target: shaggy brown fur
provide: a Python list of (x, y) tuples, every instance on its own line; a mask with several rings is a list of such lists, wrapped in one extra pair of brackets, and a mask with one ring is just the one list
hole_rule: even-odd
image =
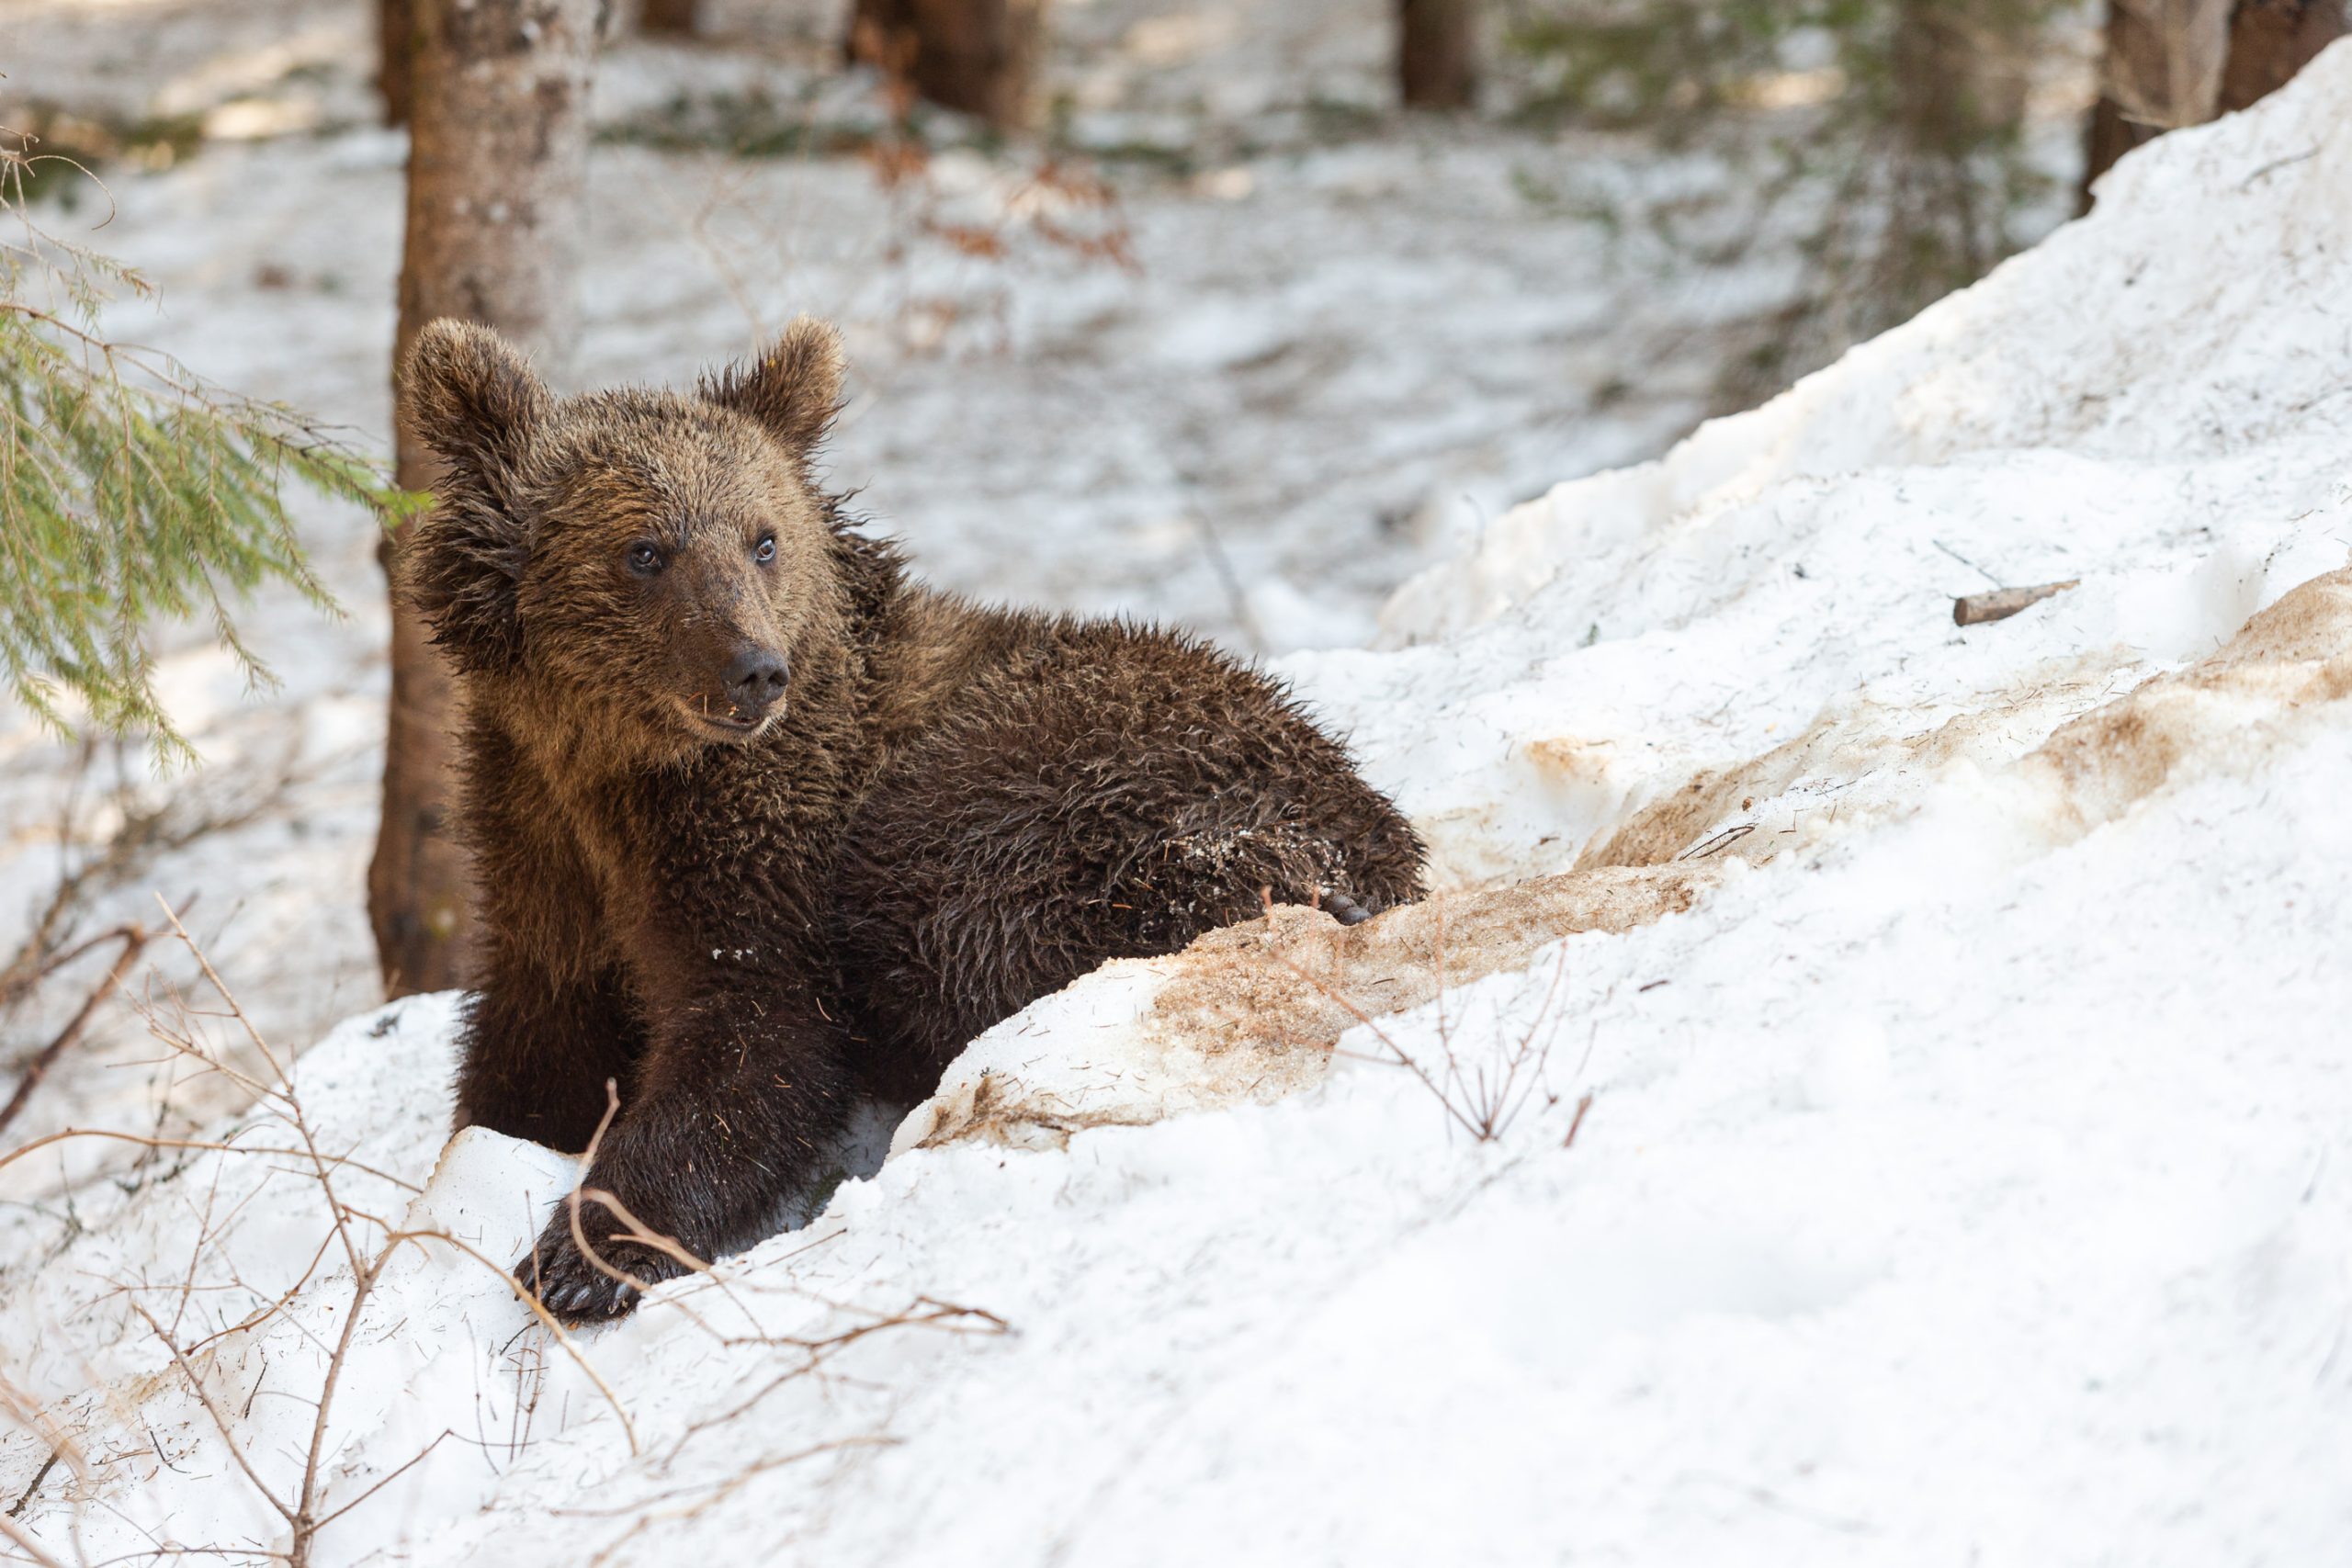
[[(1419, 895), (1422, 849), (1408, 826), (1272, 682), (1197, 642), (1149, 628), (980, 608), (907, 581), (894, 549), (849, 531), (810, 470), (843, 369), (833, 330), (803, 319), (754, 367), (706, 380), (695, 395), (622, 390), (558, 400), (495, 333), (444, 321), (423, 333), (404, 369), (416, 426), (449, 469), (403, 556), (407, 586), (457, 669), (465, 698), (463, 830), (476, 860), (484, 951), (463, 1041), (456, 1119), (572, 1150), (589, 1142), (615, 1078), (623, 1103), (586, 1179), (694, 1253), (711, 1258), (764, 1235), (859, 1080), (893, 1098), (921, 1097), (974, 1033), (1113, 956), (1163, 954), (1275, 897), (1357, 919)], [(517, 1272), (572, 1320), (627, 1312), (634, 1294), (582, 1258), (560, 1213)], [(612, 1241), (620, 1223), (592, 1204), (581, 1215), (595, 1249), (639, 1278), (678, 1271), (662, 1253)]]

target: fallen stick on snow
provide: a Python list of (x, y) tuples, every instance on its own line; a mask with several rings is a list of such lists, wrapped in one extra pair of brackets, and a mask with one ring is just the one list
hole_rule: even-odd
[(2079, 579), (2030, 586), (2007, 588), (1954, 598), (1953, 623), (1962, 626), (2007, 618), (2042, 600), (2079, 585)]

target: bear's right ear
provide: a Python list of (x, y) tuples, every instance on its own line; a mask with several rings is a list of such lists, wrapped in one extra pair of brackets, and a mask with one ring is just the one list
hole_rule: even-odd
[(546, 418), (553, 399), (520, 353), (490, 329), (445, 319), (430, 323), (418, 336), (401, 368), (402, 406), (411, 430), (446, 461), (447, 468), (433, 485), (433, 505), (411, 528), (399, 551), (398, 576), (404, 590), (458, 669), (470, 674), (513, 671), (521, 661), (523, 640), (517, 593), (529, 552), (530, 529), (518, 495), (520, 472), (536, 431)]
[(447, 317), (429, 323), (413, 344), (400, 372), (405, 418), (413, 433), (449, 463), (496, 490), (503, 490), (552, 399), (523, 355), (493, 330)]

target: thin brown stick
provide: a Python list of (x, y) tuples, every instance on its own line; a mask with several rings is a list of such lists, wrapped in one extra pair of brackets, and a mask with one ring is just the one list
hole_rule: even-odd
[[(99, 1129), (69, 1129), (0, 1156), (0, 1167), (68, 1136), (99, 1136), (150, 1147), (266, 1154), (296, 1162), (283, 1173), (309, 1178), (324, 1201), (330, 1226), (300, 1279), (271, 1301), (232, 1274), (232, 1284), (264, 1303), (237, 1325), (187, 1345), (139, 1299), (139, 1287), (119, 1284), (117, 1291), (160, 1342), (229, 1450), (238, 1473), (290, 1528), (285, 1545), (262, 1554), (293, 1568), (308, 1568), (322, 1531), (368, 1502), (432, 1452), (440, 1437), (366, 1489), (330, 1506), (327, 1498), (336, 1452), (337, 1395), (362, 1337), (358, 1328), (394, 1256), (404, 1243), (440, 1240), (487, 1269), (537, 1315), (613, 1408), (633, 1455), (642, 1452), (633, 1421), (611, 1387), (584, 1358), (565, 1330), (508, 1272), (466, 1243), (443, 1231), (401, 1231), (390, 1220), (342, 1201), (334, 1180), (344, 1167), (361, 1169), (413, 1192), (413, 1183), (324, 1151), (283, 1058), (274, 1052), (169, 907), (164, 913), (226, 1007), (267, 1066), (274, 1083), (232, 1075), (257, 1089), (261, 1107), (292, 1127), (295, 1145), (253, 1147), (208, 1139), (177, 1139)], [(274, 1319), (288, 1323), (326, 1356), (325, 1371), (311, 1394), (314, 1420), (302, 1456), (299, 1484), (280, 1493), (263, 1479), (256, 1454), (242, 1444), (229, 1411), (205, 1382), (193, 1356), (225, 1335), (253, 1330)], [(337, 1246), (355, 1263), (348, 1297), (333, 1304), (344, 1314), (339, 1333), (331, 1346), (288, 1311)], [(220, 1066), (216, 1051), (186, 1025), (191, 1010), (183, 999), (177, 1024), (142, 1008), (158, 1037), (176, 1052), (213, 1067)], [(79, 1454), (0, 1379), (0, 1406), (18, 1415), (82, 1473)], [(217, 1183), (196, 1216), (207, 1234), (219, 1223)], [(199, 1237), (187, 1284), (178, 1290), (183, 1313), (205, 1249)], [(224, 1548), (187, 1547), (172, 1551), (230, 1554)], [(363, 1248), (361, 1234), (381, 1235), (379, 1244)], [(38, 1562), (52, 1561), (27, 1543)], [(129, 961), (119, 959), (117, 982)], [(23, 1534), (10, 1526), (9, 1540)]]
[[(723, 1292), (747, 1319), (757, 1322), (741, 1302), (735, 1300), (707, 1261), (698, 1258), (673, 1238), (651, 1230), (607, 1190), (585, 1187), (583, 1180), (565, 1198), (571, 1235), (582, 1256), (600, 1273), (636, 1291), (643, 1299), (658, 1281), (649, 1281), (606, 1259), (587, 1238), (580, 1217), (582, 1201), (594, 1201), (618, 1218), (628, 1229), (606, 1239), (644, 1246), (674, 1260), (689, 1272), (701, 1274)], [(597, 1153), (619, 1109), (616, 1080), (607, 1078), (607, 1105), (582, 1155), (583, 1171), (593, 1172)], [(680, 1301), (670, 1303), (713, 1337), (724, 1339), (698, 1313)]]
[(32, 1562), (43, 1568), (65, 1568), (60, 1561), (43, 1550), (30, 1535), (12, 1518), (0, 1516), (0, 1534), (5, 1534), (18, 1548), (28, 1555)]
[(317, 1520), (312, 1531), (322, 1530), (337, 1518), (357, 1507), (428, 1457), (452, 1433), (446, 1428), (414, 1455), (374, 1483), (356, 1497)]
[(62, 1030), (31, 1059), (9, 1100), (0, 1110), (0, 1133), (4, 1133), (20, 1112), (44, 1077), (67, 1049), (80, 1037), (98, 1008), (118, 989), (151, 938), (144, 926), (130, 923), (93, 940), (120, 939), (124, 945), (113, 964)]
[(1539, 1007), (1509, 1055), (1497, 1088), (1477, 1108), (1490, 1137), (1499, 1137), (1517, 1118), (1545, 1077), (1552, 1044), (1559, 1025), (1556, 1021), (1538, 1045), (1537, 1036), (1550, 1019), (1566, 973), (1567, 947), (1565, 942), (1560, 945), (1559, 955)]
[[(372, 1258), (365, 1258), (351, 1230), (350, 1214), (334, 1189), (332, 1163), (322, 1154), (289, 1072), (278, 1059), (205, 953), (186, 930), (177, 912), (164, 907), (174, 930), (277, 1080), (273, 1095), (299, 1137), (328, 1212), (333, 1236), (339, 1241), (353, 1270), (353, 1287), (338, 1338), (329, 1357), (316, 1398), (314, 1419), (296, 1501), (290, 1509), (272, 1496), (292, 1529), (288, 1551), (289, 1568), (308, 1568), (321, 1525), (318, 1514), (321, 1461), (327, 1452), (332, 1414), (356, 1329), (382, 1269), (398, 1243), (389, 1241)], [(164, 1337), (185, 1369), (186, 1362), (175, 1344)]]
[(331, 1164), (321, 1153), (294, 1089), (290, 1071), (282, 1065), (232, 990), (220, 976), (206, 953), (187, 931), (179, 916), (158, 895), (157, 898), (175, 931), (252, 1043), (270, 1067), (279, 1085), (273, 1097), (286, 1108), (287, 1117), (298, 1134), (356, 1280), (365, 1280), (368, 1269), (345, 1219), (345, 1209), (334, 1189)]
[(18, 1497), (6, 1511), (6, 1517), (14, 1519), (21, 1517), (33, 1497), (63, 1455), (63, 1449), (53, 1448), (49, 1456)]
[(632, 1420), (615, 1393), (581, 1352), (566, 1329), (507, 1269), (473, 1247), (446, 1231), (394, 1231), (389, 1239), (392, 1244), (434, 1241), (449, 1245), (489, 1268), (526, 1308), (548, 1328), (569, 1357), (592, 1382), (620, 1420), (633, 1458), (642, 1452)]
[[(831, 1356), (873, 1335), (891, 1329), (926, 1327), (944, 1333), (996, 1336), (1011, 1332), (1010, 1325), (997, 1314), (920, 1296), (913, 1305), (922, 1309), (884, 1315), (824, 1337), (768, 1335), (721, 1337), (718, 1343), (731, 1347), (752, 1345), (798, 1350), (806, 1359), (766, 1382), (723, 1414), (695, 1420), (681, 1434), (678, 1449), (700, 1432), (725, 1426), (742, 1416), (787, 1382), (818, 1370)], [(961, 1320), (977, 1318), (984, 1326), (976, 1329), (956, 1326)]]
[[(582, 1186), (573, 1195), (582, 1201), (594, 1201), (621, 1220), (628, 1229), (606, 1239), (639, 1244), (672, 1258), (689, 1271), (711, 1276), (716, 1280), (711, 1265), (679, 1244), (674, 1237), (654, 1231), (630, 1211), (616, 1195), (605, 1189)], [(608, 1270), (612, 1277), (635, 1285), (639, 1282), (623, 1273)]]
[(2080, 579), (2029, 586), (2012, 587), (1954, 598), (1953, 622), (1962, 626), (2006, 619), (2043, 600), (2078, 586)]
[(589, 1518), (629, 1517), (656, 1504), (733, 1486), (740, 1479), (747, 1479), (772, 1469), (823, 1453), (848, 1449), (898, 1447), (903, 1439), (879, 1435), (832, 1439), (758, 1463), (714, 1482), (689, 1484), (616, 1505), (589, 1507), (557, 1507), (548, 1509), (550, 1517)]
[[(299, 1158), (306, 1157), (306, 1150), (268, 1146), (256, 1147), (208, 1140), (167, 1138), (108, 1129), (68, 1128), (33, 1141), (0, 1156), (0, 1168), (49, 1145), (77, 1137), (105, 1138), (158, 1148), (175, 1148), (258, 1155), (271, 1155)], [(413, 1193), (423, 1190), (417, 1185), (393, 1174), (345, 1156), (327, 1156), (328, 1163), (379, 1178)]]
[(38, 980), (73, 963), (107, 942), (121, 939), (138, 928), (135, 923), (127, 923), (100, 932), (62, 952), (52, 954), (39, 964), (31, 978)]
[(20, 1518), (50, 1472), (61, 1460), (67, 1464), (76, 1481), (85, 1487), (92, 1483), (91, 1466), (73, 1433), (57, 1423), (36, 1402), (0, 1373), (0, 1410), (46, 1443), (51, 1451), (39, 1472), (6, 1511), (6, 1517)]
[(1571, 1148), (1592, 1104), (1595, 1096), (1590, 1090), (1580, 1096), (1562, 1145), (1563, 1149)]
[[(1365, 1026), (1391, 1055), (1386, 1058), (1373, 1058), (1407, 1068), (1437, 1099), (1449, 1116), (1476, 1141), (1484, 1141), (1476, 1124), (1469, 1119), (1440, 1083), (1408, 1053), (1359, 1005), (1272, 948), (1270, 927), (1268, 951), (1272, 959)], [(1274, 908), (1270, 889), (1261, 888), (1261, 899), (1269, 916)]]
[[(342, 1330), (327, 1365), (316, 1401), (313, 1429), (306, 1450), (304, 1468), (293, 1519), (289, 1552), (289, 1568), (308, 1568), (316, 1537), (323, 1522), (317, 1517), (319, 1465), (327, 1446), (329, 1418), (356, 1327), (390, 1250), (389, 1247), (356, 1279), (351, 1299), (345, 1306)], [(338, 1217), (338, 1227), (346, 1223)]]
[(187, 1348), (193, 1355), (216, 1341), (246, 1331), (277, 1315), (310, 1281), (334, 1239), (333, 1234), (322, 1235), (319, 1246), (302, 1274), (276, 1300), (240, 1321), (193, 1342)]
[[(282, 1090), (291, 1090), (291, 1077), (244, 1011), (241, 1004), (215, 970), (209, 957), (187, 931), (182, 922), (180, 911), (174, 910), (158, 894), (157, 901), (164, 910), (175, 932), (197, 962), (203, 975), (231, 1010), (232, 1015), (277, 1076)], [(306, 1145), (309, 1141), (307, 1131), (298, 1124), (298, 1131), (303, 1131)]]
[[(126, 875), (151, 854), (178, 850), (209, 835), (246, 826), (280, 798), (291, 779), (281, 776), (257, 795), (174, 822), (177, 801), (148, 808), (125, 801), (122, 819), (96, 853), (61, 875), (29, 932), (0, 973), (0, 1010), (14, 1008), (41, 977), (110, 937), (103, 932), (62, 954), (52, 952), (92, 890)], [(70, 802), (57, 830), (61, 848), (74, 841), (74, 807)], [(89, 750), (85, 745), (81, 768), (87, 772)]]
[(130, 1303), (163, 1344), (217, 1429), (233, 1461), (265, 1501), (291, 1526), (296, 1522), (295, 1511), (264, 1482), (234, 1438), (232, 1426), (187, 1356), (143, 1305), (133, 1299)]
[[(275, 1088), (265, 1088), (265, 1097), (292, 1126), (302, 1147), (275, 1151), (304, 1160), (326, 1203), (332, 1228), (321, 1249), (339, 1240), (353, 1267), (353, 1290), (315, 1401), (315, 1415), (299, 1492), (291, 1506), (263, 1489), (292, 1529), (287, 1556), (290, 1568), (308, 1568), (320, 1531), (381, 1488), (381, 1482), (360, 1497), (321, 1515), (322, 1465), (330, 1456), (330, 1425), (336, 1394), (365, 1307), (390, 1260), (403, 1243), (442, 1240), (485, 1265), (539, 1316), (614, 1408), (634, 1456), (640, 1450), (632, 1421), (614, 1393), (580, 1353), (558, 1323), (526, 1294), (507, 1271), (447, 1232), (412, 1232), (394, 1229), (387, 1221), (345, 1204), (334, 1188), (334, 1168), (356, 1163), (327, 1156), (321, 1149), (289, 1072), (267, 1044), (240, 1002), (175, 915), (172, 927), (277, 1079)], [(384, 1242), (372, 1258), (364, 1257), (351, 1228), (355, 1218), (376, 1226), (383, 1233)], [(211, 1060), (200, 1047), (159, 1030), (159, 1038), (204, 1060)], [(166, 1337), (175, 1359), (187, 1370), (185, 1352)], [(240, 1456), (241, 1465), (257, 1487), (260, 1480)], [(421, 1454), (394, 1472), (395, 1476), (422, 1459)], [(142, 1317), (150, 1315), (134, 1302)]]
[[(817, 1444), (793, 1452), (760, 1461), (707, 1487), (705, 1495), (689, 1506), (644, 1513), (628, 1530), (589, 1561), (589, 1568), (602, 1568), (618, 1551), (649, 1528), (674, 1519), (689, 1518), (731, 1495), (763, 1473), (828, 1452), (866, 1448), (896, 1447), (900, 1439), (880, 1436), (848, 1438)], [(680, 1488), (648, 1501), (662, 1501), (686, 1495), (687, 1489)]]

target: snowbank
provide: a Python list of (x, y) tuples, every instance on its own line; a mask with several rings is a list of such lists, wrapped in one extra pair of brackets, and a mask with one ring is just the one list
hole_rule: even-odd
[[(1287, 668), (1430, 831), (1459, 893), (1351, 931), (1294, 910), (1162, 963), (1114, 964), (979, 1040), (869, 1179), (845, 1180), (818, 1218), (572, 1348), (549, 1340), (484, 1264), (517, 1250), (569, 1174), (561, 1159), (482, 1134), (441, 1147), (451, 1003), (428, 998), (347, 1025), (300, 1061), (297, 1090), (319, 1146), (372, 1167), (334, 1177), (371, 1282), (364, 1309), (302, 1158), (196, 1150), (137, 1185), (77, 1191), (69, 1214), (7, 1222), (6, 1373), (74, 1460), (28, 1431), (0, 1447), (0, 1491), (53, 1554), (285, 1549), (310, 1460), (316, 1562), (2322, 1562), (2352, 1539), (2352, 1087), (2341, 934), (2352, 926), (2352, 47), (2340, 46), (2256, 113), (2165, 139), (2109, 176), (2096, 215), (1757, 412), (1710, 425), (1660, 463), (1562, 487), (1391, 604), (1386, 651), (1301, 656)], [(2079, 577), (2080, 585), (2001, 624), (1954, 628), (1954, 592)], [(289, 1148), (284, 1120), (252, 1116), (219, 1140)], [(343, 1345), (323, 1437), (314, 1403)]]

